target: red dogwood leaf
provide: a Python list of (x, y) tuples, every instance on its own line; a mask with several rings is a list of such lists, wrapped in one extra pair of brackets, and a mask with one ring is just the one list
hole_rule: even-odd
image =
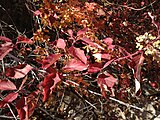
[(11, 93), (10, 93), (6, 96), (4, 97), (2, 101), (0, 101), (0, 108), (5, 107), (5, 106), (7, 103), (11, 103), (13, 101), (18, 97), (18, 93), (17, 92), (13, 92)]
[(9, 39), (9, 38), (2, 36), (0, 36), (0, 41), (3, 41), (5, 43), (0, 44), (0, 60), (2, 60), (11, 50), (12, 52), (12, 40)]
[(88, 29), (89, 28), (84, 28), (82, 29), (77, 32), (77, 36), (79, 36), (86, 33)]
[(136, 72), (134, 73), (135, 81), (135, 89), (136, 87), (135, 93), (136, 93), (140, 90), (140, 86), (141, 76), (140, 78), (141, 74), (140, 75), (141, 71), (141, 67), (143, 64), (144, 58), (143, 54), (139, 54), (141, 55), (138, 55), (132, 59), (134, 60), (136, 64), (135, 68)]
[(61, 81), (61, 79), (59, 77), (58, 73), (52, 73), (48, 75), (47, 75), (44, 80), (42, 84), (42, 85), (44, 89), (43, 93), (44, 97), (43, 96), (43, 101), (46, 101), (48, 98), (51, 91), (52, 90), (54, 89), (57, 83)]
[(111, 38), (106, 38), (102, 40), (104, 41), (104, 43), (108, 45), (108, 48), (113, 49), (114, 47), (114, 45), (112, 45), (113, 39)]
[(37, 96), (39, 92), (35, 91), (36, 92), (31, 93), (29, 96), (20, 98), (16, 103), (16, 108), (19, 116), (21, 120), (29, 120), (29, 118), (33, 113), (38, 101)]
[(108, 73), (104, 74), (100, 74), (98, 77), (98, 84), (103, 84), (108, 85), (106, 86), (112, 88), (114, 85), (116, 81), (117, 83), (117, 79), (113, 77), (113, 76)]
[(50, 55), (42, 61), (42, 68), (45, 69), (46, 69), (56, 62), (62, 55), (63, 54), (52, 54)]
[(82, 62), (86, 64), (87, 62), (87, 58), (84, 53), (84, 51), (79, 48), (76, 48), (72, 46), (72, 47), (69, 48), (68, 51), (71, 55), (77, 58), (82, 61)]
[(102, 63), (96, 63), (92, 64), (89, 64), (88, 71), (88, 73), (95, 73), (99, 71), (100, 71), (103, 66), (102, 67)]
[(88, 65), (87, 65), (76, 59), (70, 59), (72, 60), (68, 61), (66, 65), (65, 64), (65, 68), (64, 66), (63, 69), (71, 71), (75, 70), (82, 71), (87, 69)]
[(44, 98), (43, 96), (43, 101), (46, 101), (48, 98), (51, 91), (51, 89), (50, 89), (54, 84), (54, 80), (52, 80), (56, 77), (56, 73), (52, 73), (50, 74), (45, 77), (43, 82), (42, 85), (44, 89), (43, 94)]
[(51, 90), (54, 90), (56, 86), (56, 84), (60, 82), (61, 80), (58, 73), (56, 73), (56, 77), (54, 79), (54, 83), (52, 87), (51, 86)]
[(103, 49), (103, 47), (101, 47), (101, 46), (94, 42), (90, 39), (86, 37), (82, 37), (81, 40), (85, 43), (86, 43), (91, 46), (97, 48)]
[(28, 105), (25, 103), (27, 103), (26, 99), (27, 101), (26, 97), (23, 97), (19, 99), (16, 103), (16, 108), (18, 113), (21, 120), (25, 120), (23, 119), (28, 120), (28, 118), (27, 113), (28, 109), (26, 105)]
[(17, 89), (15, 85), (10, 81), (8, 80), (0, 80), (0, 90), (16, 90)]
[(57, 47), (60, 48), (64, 49), (65, 51), (66, 44), (64, 40), (60, 38), (57, 40)]
[(38, 10), (37, 10), (35, 11), (34, 12), (34, 16), (37, 16), (42, 14), (42, 12)]
[(97, 82), (101, 89), (102, 94), (105, 98), (106, 96), (106, 92), (104, 91), (109, 90), (112, 94), (113, 96), (114, 94), (112, 90), (112, 88), (117, 81), (117, 79), (113, 77), (113, 76), (108, 73), (104, 74), (105, 73), (101, 74), (98, 76), (98, 81)]
[(14, 79), (19, 79), (25, 77), (25, 75), (27, 75), (29, 71), (33, 69), (33, 67), (27, 64), (22, 64), (15, 67), (9, 68), (6, 69), (6, 76), (7, 76)]
[(32, 44), (34, 42), (32, 40), (22, 36), (19, 36), (17, 37), (18, 43), (23, 43)]
[(67, 31), (71, 38), (73, 38), (73, 31), (70, 29)]
[(5, 42), (12, 42), (12, 40), (4, 36), (0, 36), (0, 40), (4, 41)]

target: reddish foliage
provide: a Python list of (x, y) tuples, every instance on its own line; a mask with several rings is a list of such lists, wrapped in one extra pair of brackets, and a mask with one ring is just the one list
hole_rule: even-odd
[(56, 62), (62, 55), (63, 54), (52, 54), (50, 55), (43, 60), (42, 63), (42, 68), (45, 69), (46, 69)]
[(20, 65), (19, 65), (15, 67), (11, 67), (6, 69), (6, 76), (10, 78), (17, 79), (25, 77), (25, 75), (27, 75), (29, 71), (33, 69), (33, 67), (27, 64), (22, 64)]
[[(135, 2), (131, 1), (123, 2), (125, 1), (94, 1), (96, 2), (74, 0), (60, 1), (43, 0), (41, 1), (36, 1), (35, 4), (39, 4), (39, 10), (33, 10), (34, 16), (38, 22), (35, 22), (35, 31), (31, 39), (22, 36), (14, 37), (17, 38), (17, 44), (12, 43), (12, 40), (6, 37), (0, 36), (0, 58), (1, 62), (0, 73), (0, 88), (2, 96), (2, 101), (0, 101), (0, 107), (4, 107), (9, 103), (16, 107), (20, 120), (27, 119), (33, 114), (35, 109), (39, 104), (38, 97), (42, 103), (42, 101), (46, 103), (45, 108), (49, 104), (51, 97), (57, 94), (56, 98), (62, 96), (61, 100), (61, 104), (67, 104), (62, 100), (66, 100), (65, 95), (69, 90), (69, 93), (74, 93), (76, 97), (82, 99), (84, 103), (90, 104), (94, 108), (99, 109), (98, 103), (101, 103), (101, 111), (105, 112), (108, 119), (112, 119), (107, 116), (117, 113), (109, 107), (114, 107), (113, 103), (107, 103), (107, 107), (105, 107), (104, 99), (98, 96), (104, 96), (106, 101), (111, 96), (130, 103), (135, 104), (135, 102), (132, 98), (139, 100), (138, 96), (134, 95), (142, 95), (151, 91), (158, 92), (160, 76), (159, 72), (160, 54), (159, 50), (160, 24), (158, 20), (159, 15), (152, 15), (159, 13), (153, 9), (156, 6), (154, 2), (150, 5), (148, 1)], [(59, 106), (52, 111), (58, 111), (57, 117), (63, 116), (63, 119), (71, 119), (72, 115), (68, 113), (72, 110), (68, 110), (72, 105), (57, 105)], [(7, 90), (17, 90), (18, 86), (18, 91), (9, 93)], [(10, 79), (20, 79), (17, 81), (11, 82)], [(152, 6), (152, 14), (150, 11), (150, 6)], [(120, 114), (129, 114), (125, 112), (121, 112)], [(132, 118), (124, 118), (124, 115), (121, 118), (128, 119), (134, 119)], [(5, 57), (10, 51), (9, 57)], [(71, 103), (77, 101), (74, 98)], [(150, 86), (148, 90), (144, 88), (146, 87)], [(95, 115), (99, 116), (96, 110)], [(92, 119), (99, 119), (98, 116)], [(81, 109), (80, 111), (85, 111), (85, 109)], [(61, 115), (62, 112), (66, 114)], [(16, 100), (18, 96), (20, 98)]]
[(26, 38), (22, 36), (19, 36), (17, 37), (18, 43), (23, 43), (32, 44), (34, 42), (30, 39)]
[(13, 92), (11, 93), (10, 93), (6, 96), (4, 97), (2, 101), (0, 101), (0, 108), (5, 107), (5, 106), (7, 103), (11, 103), (13, 101), (18, 97), (18, 93), (17, 92)]
[(17, 89), (15, 85), (13, 84), (15, 83), (10, 82), (12, 81), (6, 80), (0, 80), (0, 90), (16, 90)]
[(11, 40), (8, 38), (1, 36), (0, 37), (0, 41), (2, 41), (2, 44), (0, 44), (0, 60), (2, 60), (11, 50), (12, 52), (13, 47), (12, 49), (12, 40)]

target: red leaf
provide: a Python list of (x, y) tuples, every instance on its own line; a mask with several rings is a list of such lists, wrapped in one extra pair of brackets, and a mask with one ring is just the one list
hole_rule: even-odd
[(21, 120), (28, 120), (28, 111), (27, 102), (27, 98), (25, 97), (23, 97), (19, 99), (16, 103), (16, 108), (19, 116)]
[(46, 58), (42, 61), (42, 68), (45, 69), (46, 69), (56, 62), (62, 55), (63, 54), (52, 54)]
[(108, 86), (106, 87), (108, 87), (112, 88), (114, 85), (116, 81), (117, 83), (117, 79), (113, 77), (113, 76), (108, 73), (106, 74), (100, 74), (98, 77), (98, 83), (99, 85), (103, 84)]
[(39, 92), (37, 91), (32, 93), (28, 96), (27, 97), (28, 112), (28, 116), (30, 117), (33, 113), (35, 109), (35, 108), (37, 105), (38, 100), (37, 96)]
[(54, 79), (54, 84), (51, 88), (51, 90), (54, 90), (57, 83), (59, 83), (61, 80), (58, 73), (56, 73), (56, 77)]
[(5, 42), (12, 42), (12, 40), (4, 36), (0, 36), (0, 40), (3, 40)]
[(48, 75), (47, 75), (44, 80), (42, 84), (42, 85), (44, 89), (43, 94), (44, 96), (43, 101), (46, 101), (48, 98), (51, 90), (50, 89), (54, 84), (54, 78), (56, 77), (56, 73), (52, 73)]
[(135, 68), (136, 72), (134, 73), (135, 81), (135, 89), (136, 87), (135, 93), (136, 93), (140, 90), (140, 86), (141, 76), (140, 78), (141, 74), (140, 75), (141, 71), (141, 67), (143, 64), (144, 59), (143, 54), (141, 54), (136, 56), (132, 59), (134, 60), (136, 64)]
[(93, 47), (103, 49), (101, 46), (94, 42), (90, 39), (86, 37), (84, 37), (80, 39), (82, 40), (82, 41)]
[(11, 50), (12, 52), (12, 47), (8, 46), (4, 46), (6, 47), (1, 47), (0, 50), (0, 60), (2, 60)]
[(34, 16), (37, 16), (42, 14), (43, 13), (38, 10), (37, 10), (35, 11), (34, 12)]
[(111, 55), (109, 54), (103, 53), (101, 57), (101, 58), (109, 60), (110, 58), (111, 60)]
[(19, 116), (21, 120), (28, 120), (29, 118), (33, 113), (38, 101), (37, 96), (39, 92), (40, 91), (36, 91), (32, 93), (29, 95), (30, 96), (20, 98), (16, 103), (16, 108)]
[(7, 76), (14, 79), (19, 79), (25, 77), (25, 75), (29, 74), (28, 73), (33, 67), (27, 64), (23, 64), (19, 65), (15, 67), (11, 68), (7, 68), (6, 71), (6, 76)]
[(107, 44), (109, 49), (113, 49), (114, 47), (114, 45), (112, 45), (113, 39), (111, 38), (107, 38), (103, 39), (104, 43), (106, 43)]
[(72, 47), (69, 48), (68, 52), (73, 56), (77, 58), (82, 61), (82, 62), (86, 64), (87, 62), (87, 58), (84, 53), (84, 51), (79, 48), (76, 48), (72, 46)]
[(70, 29), (67, 31), (71, 38), (73, 38), (73, 31)]
[(18, 43), (23, 43), (32, 44), (34, 42), (30, 39), (26, 38), (22, 36), (19, 36), (17, 37)]
[(77, 36), (79, 36), (86, 33), (88, 29), (89, 28), (84, 28), (82, 29), (77, 32)]
[(5, 43), (0, 44), (0, 60), (2, 60), (11, 50), (12, 52), (12, 40), (10, 40), (10, 39), (3, 36), (0, 36), (0, 42), (1, 40)]
[(64, 40), (60, 38), (57, 40), (57, 47), (60, 48), (64, 49), (65, 51), (66, 44)]
[(13, 101), (18, 97), (18, 93), (14, 92), (12, 93), (11, 93), (4, 97), (2, 101), (0, 101), (0, 108), (5, 107), (5, 106), (7, 103), (11, 103)]
[(75, 70), (82, 71), (87, 69), (88, 66), (83, 63), (80, 61), (76, 59), (70, 59), (72, 60), (68, 61), (65, 67), (62, 67), (66, 70), (72, 71)]
[(106, 91), (110, 91), (114, 97), (114, 93), (112, 89), (112, 88), (117, 80), (117, 79), (113, 77), (113, 76), (108, 73), (105, 74), (100, 74), (98, 77), (98, 81), (97, 82), (101, 89), (102, 94), (105, 98), (106, 96)]
[(100, 71), (102, 67), (102, 64), (100, 63), (95, 63), (93, 64), (89, 64), (88, 71), (88, 73), (94, 73)]
[(108, 61), (108, 63), (107, 61), (103, 67), (104, 68), (105, 68), (109, 65), (111, 64), (114, 59), (111, 60)]
[(17, 89), (15, 85), (10, 81), (8, 80), (0, 80), (0, 90), (16, 90)]

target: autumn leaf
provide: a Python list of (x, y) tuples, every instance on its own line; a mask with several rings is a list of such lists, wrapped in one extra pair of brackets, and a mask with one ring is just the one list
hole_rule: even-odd
[(25, 77), (25, 75), (27, 75), (29, 71), (33, 69), (33, 67), (28, 64), (23, 64), (19, 65), (15, 67), (11, 67), (6, 69), (6, 76), (10, 78), (17, 79), (19, 79)]
[(113, 94), (111, 90), (116, 82), (117, 82), (117, 79), (112, 76), (111, 74), (107, 73), (103, 74), (105, 73), (101, 74), (98, 76), (98, 81), (97, 82), (101, 89), (101, 91), (104, 97), (105, 97), (105, 92), (107, 88), (112, 94)]
[(113, 41), (113, 39), (111, 38), (106, 38), (102, 40), (104, 41), (103, 42), (108, 45), (109, 50), (110, 49), (112, 49), (116, 46), (112, 45)]
[(62, 49), (65, 50), (66, 44), (64, 40), (60, 38), (57, 40), (57, 46), (56, 44), (57, 47)]
[(12, 40), (4, 36), (0, 36), (0, 40), (4, 41), (5, 42), (12, 42)]
[(38, 10), (37, 10), (35, 11), (34, 12), (34, 16), (37, 16), (42, 14), (42, 12)]
[(102, 63), (95, 63), (93, 64), (89, 64), (88, 69), (88, 73), (95, 73), (100, 71), (103, 66), (102, 67)]
[(50, 89), (54, 84), (54, 80), (52, 80), (56, 77), (56, 73), (52, 73), (50, 74), (45, 77), (43, 82), (42, 85), (44, 89), (43, 92), (43, 97), (44, 95), (43, 100), (44, 101), (46, 101), (48, 98), (51, 91), (51, 89)]
[(84, 53), (84, 51), (79, 48), (76, 48), (72, 46), (72, 47), (69, 48), (68, 51), (71, 55), (77, 58), (82, 61), (82, 62), (86, 64), (87, 62), (87, 58)]
[(0, 108), (1, 108), (5, 107), (7, 103), (11, 103), (13, 101), (18, 97), (18, 93), (17, 92), (14, 92), (10, 93), (1, 100), (3, 101), (0, 101)]
[(19, 36), (17, 37), (18, 43), (23, 43), (32, 44), (34, 42), (32, 40), (22, 36)]
[(51, 86), (51, 90), (54, 90), (56, 86), (56, 84), (60, 82), (61, 80), (58, 73), (56, 73), (56, 77), (54, 79), (54, 83), (52, 87)]
[(42, 68), (45, 69), (46, 69), (56, 62), (62, 55), (63, 54), (52, 54), (50, 55), (43, 60), (42, 61)]
[(87, 32), (88, 28), (84, 28), (82, 29), (77, 32), (77, 36), (79, 36), (85, 34)]
[(17, 89), (15, 85), (10, 81), (8, 80), (0, 80), (0, 90), (16, 90)]
[(71, 71), (75, 70), (82, 71), (87, 69), (88, 65), (87, 65), (83, 63), (79, 60), (75, 59), (71, 59), (71, 60), (67, 62), (67, 64), (62, 68), (65, 70)]
[(9, 39), (9, 38), (2, 36), (0, 36), (0, 41), (2, 41), (2, 44), (0, 44), (0, 60), (2, 60), (11, 50), (12, 52), (13, 47), (12, 49), (12, 40)]
[(141, 73), (141, 67), (143, 64), (144, 59), (143, 54), (139, 54), (141, 55), (138, 55), (132, 59), (134, 60), (136, 64), (135, 68), (136, 72), (134, 73), (135, 81), (135, 89), (136, 87), (135, 92), (136, 94), (140, 89)]
[(31, 115), (32, 115), (34, 111), (36, 106), (37, 106), (38, 98), (37, 97), (39, 93), (39, 91), (35, 91), (33, 92), (29, 95), (26, 97), (22, 97), (18, 100), (17, 100), (16, 104), (16, 108), (19, 116), (21, 120), (28, 120)]
[(28, 120), (29, 118), (28, 108), (27, 103), (27, 97), (23, 97), (19, 99), (16, 103), (16, 107), (18, 114), (20, 118), (20, 120)]

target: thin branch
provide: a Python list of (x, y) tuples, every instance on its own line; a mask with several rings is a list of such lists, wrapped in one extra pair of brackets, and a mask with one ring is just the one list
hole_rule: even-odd
[(7, 104), (8, 107), (13, 116), (15, 120), (17, 120), (17, 119), (14, 113), (13, 112), (13, 111), (10, 106), (11, 105)]
[[(0, 115), (0, 118), (5, 119), (14, 119), (14, 117), (2, 115)], [(20, 118), (17, 118), (17, 120), (20, 120)]]
[(116, 99), (111, 97), (108, 98), (111, 100), (117, 102), (120, 104), (125, 105), (127, 107), (133, 108), (141, 111), (142, 112), (145, 110), (143, 109), (133, 105), (131, 105), (122, 101)]

